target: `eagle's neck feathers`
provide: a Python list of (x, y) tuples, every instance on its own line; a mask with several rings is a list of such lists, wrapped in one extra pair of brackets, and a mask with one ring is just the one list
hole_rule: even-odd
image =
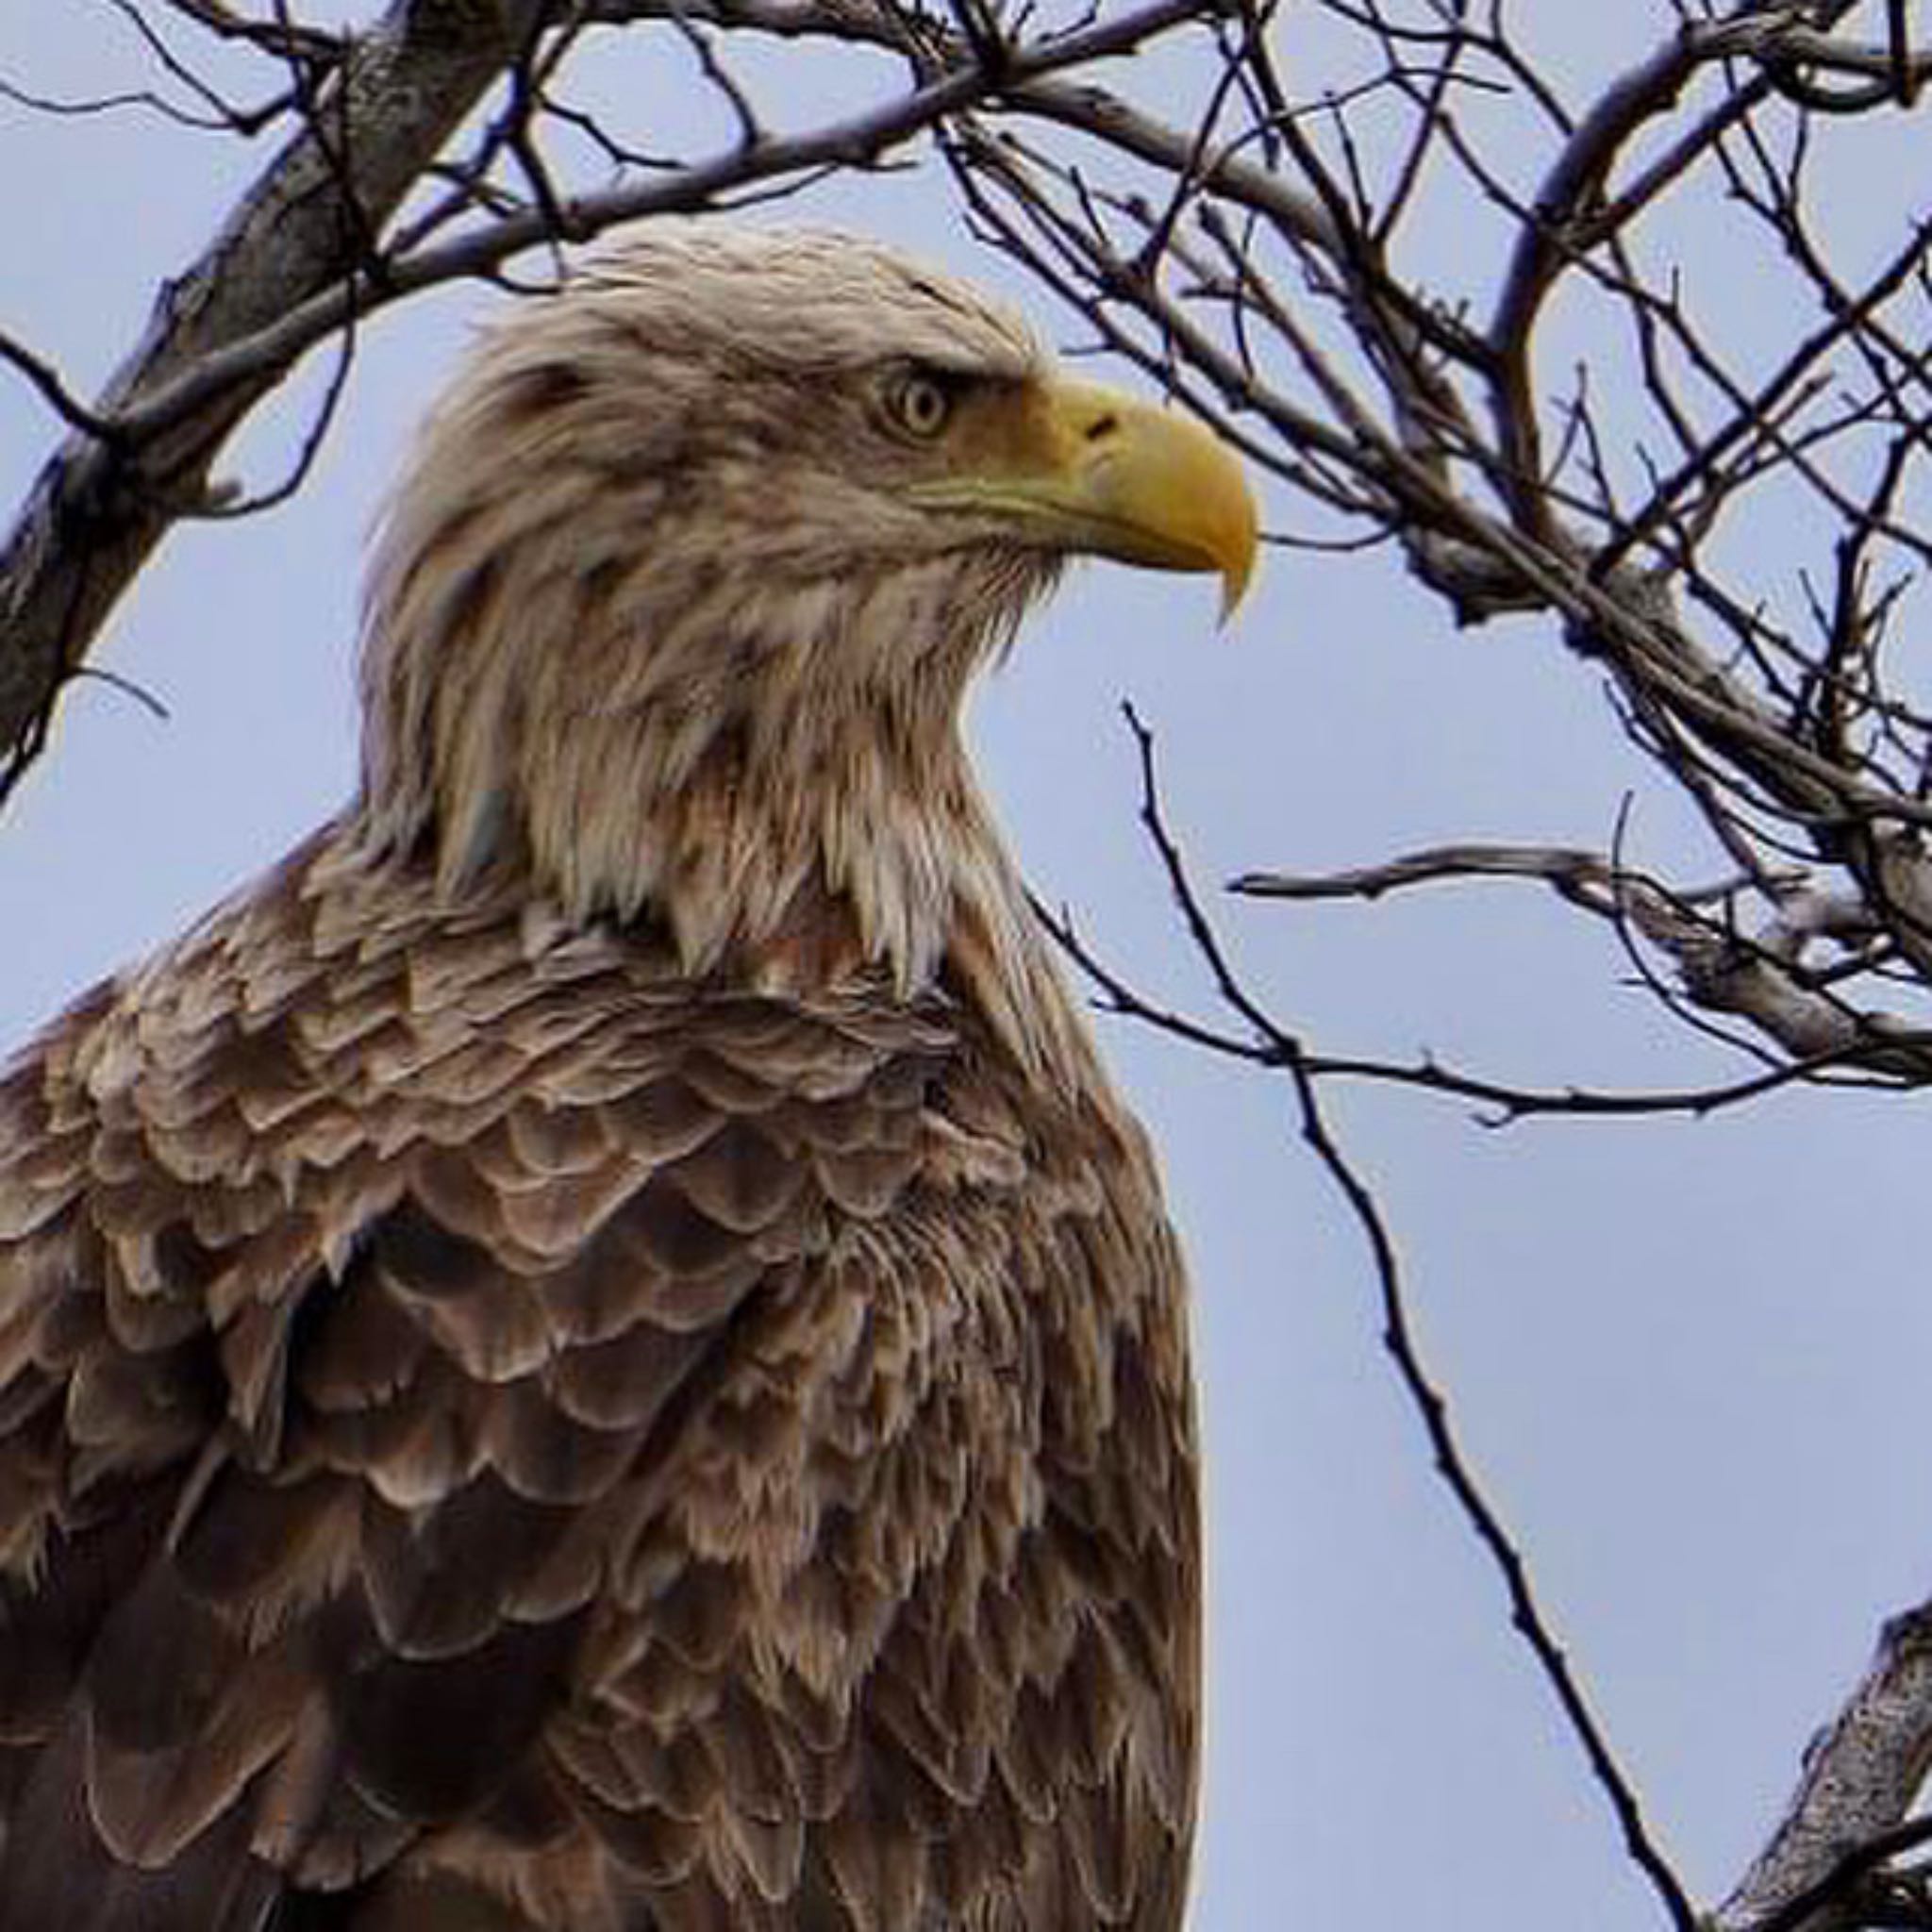
[[(1076, 1079), (1089, 1064), (1083, 1038), (962, 749), (958, 715), (968, 684), (1054, 573), (1040, 555), (964, 550), (912, 559), (864, 550), (830, 568), (831, 546), (851, 537), (833, 513), (805, 525), (824, 554), (761, 541), (773, 519), (732, 518), (728, 556), (670, 499), (645, 506), (589, 463), (573, 474), (575, 488), (528, 493), (447, 487), (432, 471), (392, 510), (373, 578), (365, 652), (365, 771), (359, 815), (366, 842), (389, 854), (432, 852), (441, 889), (455, 895), (517, 866), (573, 921), (647, 919), (671, 932), (687, 973), (801, 994), (878, 972), (907, 999), (941, 982), (974, 1001), (1014, 1052), (1037, 1070)], [(732, 504), (714, 477), (708, 507)]]

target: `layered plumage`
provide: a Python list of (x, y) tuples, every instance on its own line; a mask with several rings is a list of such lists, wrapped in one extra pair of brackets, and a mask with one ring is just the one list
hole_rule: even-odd
[(1192, 1818), (1199, 1627), (1194, 1452), (1181, 1274), (1145, 1142), (1103, 1080), (967, 768), (957, 731), (963, 689), (1071, 549), (1244, 576), (1254, 527), (1239, 477), (1198, 429), (1122, 397), (1061, 383), (1018, 323), (956, 285), (851, 240), (669, 227), (629, 241), (498, 327), (429, 422), (383, 525), (368, 605), (364, 784), (343, 814), (175, 946), (76, 1005), (0, 1077), (0, 1932), (983, 1932), (1179, 1924)]

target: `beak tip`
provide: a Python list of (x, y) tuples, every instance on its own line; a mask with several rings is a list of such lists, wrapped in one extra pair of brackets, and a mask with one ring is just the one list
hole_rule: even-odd
[(1222, 597), (1218, 624), (1220, 628), (1225, 629), (1245, 599), (1254, 576), (1259, 539), (1251, 520), (1241, 542), (1224, 555), (1221, 566)]

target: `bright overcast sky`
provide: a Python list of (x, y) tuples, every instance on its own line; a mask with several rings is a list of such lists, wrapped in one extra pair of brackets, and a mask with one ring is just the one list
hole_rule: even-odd
[[(1924, 1106), (1799, 1095), (1703, 1124), (1543, 1122), (1491, 1132), (1459, 1106), (1405, 1091), (1336, 1091), (1333, 1117), (1402, 1245), (1416, 1322), (1473, 1452), (1667, 1847), (1698, 1894), (1724, 1890), (1776, 1815), (1805, 1739), (1865, 1659), (1877, 1622), (1932, 1582), (1922, 1408), (1932, 1326), (1915, 1224), (1929, 1132)], [(1311, 1925), (1609, 1928), (1660, 1922), (1506, 1616), (1496, 1578), (1449, 1506), (1380, 1353), (1368, 1255), (1293, 1127), (1289, 1090), (1105, 1019), (1102, 1046), (1153, 1128), (1193, 1267), (1211, 1530), (1209, 1761), (1193, 1924), (1204, 1932)], [(1208, 992), (1134, 823), (1135, 774), (1117, 704), (1129, 695), (1158, 734), (1170, 816), (1205, 888), (1246, 868), (1351, 865), (1456, 836), (1607, 844), (1632, 787), (1636, 849), (1674, 853), (1681, 828), (1626, 746), (1595, 679), (1541, 623), (1460, 634), (1384, 560), (1275, 553), (1240, 619), (1217, 635), (1209, 586), (1086, 566), (981, 697), (974, 728), (985, 776), (1034, 882), (1150, 993), (1205, 1008)], [(465, 323), (502, 298), (467, 289), (388, 316), (366, 333), (341, 418), (308, 489), (267, 517), (180, 531), (115, 617), (98, 662), (166, 706), (165, 721), (105, 679), (74, 691), (50, 754), (0, 826), (0, 1041), (13, 1042), (95, 976), (135, 958), (258, 870), (341, 800), (353, 774), (352, 656), (361, 536), (416, 409), (445, 375)], [(1324, 1046), (1409, 1059), (1425, 1047), (1467, 1068), (1540, 1084), (1678, 1085), (1733, 1071), (1636, 989), (1612, 941), (1518, 885), (1339, 910), (1226, 904), (1224, 927), (1252, 987), (1286, 1024)], [(10, 184), (0, 323), (91, 389), (133, 342), (161, 278), (192, 259), (258, 157), (132, 113), (55, 122), (0, 100), (0, 177)], [(803, 204), (812, 216), (894, 236), (1017, 293), (1051, 337), (1078, 347), (1077, 324), (971, 244), (940, 175), (834, 182)], [(102, 94), (141, 79), (139, 47), (106, 0), (0, 12), (0, 75), (47, 94)], [(52, 444), (53, 424), (25, 385), (0, 372), (0, 491), (17, 500)], [(1602, 50), (1579, 41), (1574, 0), (1524, 0), (1574, 83)], [(765, 58), (797, 121), (824, 76), (793, 54)], [(287, 448), (287, 421), (243, 444), (233, 466), (265, 484)], [(1623, 8), (1631, 47), (1670, 29), (1668, 7)], [(633, 56), (611, 86), (690, 85)], [(1440, 277), (1480, 274), (1444, 235)]]

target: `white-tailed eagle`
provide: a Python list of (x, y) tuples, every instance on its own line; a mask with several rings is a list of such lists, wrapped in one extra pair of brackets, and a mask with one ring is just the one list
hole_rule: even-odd
[(347, 809), (170, 949), (86, 996), (0, 1073), (0, 1932), (1172, 1932), (1180, 1924), (1194, 1807), (1200, 1625), (1195, 1451), (1182, 1273), (1146, 1143), (1099, 1069), (961, 749), (961, 695), (1073, 553), (1246, 578), (1257, 539), (1236, 463), (1185, 416), (1060, 376), (1020, 323), (957, 282), (853, 238), (658, 224), (621, 242), (489, 333), (423, 430), (379, 531), (366, 608), (363, 779)]

